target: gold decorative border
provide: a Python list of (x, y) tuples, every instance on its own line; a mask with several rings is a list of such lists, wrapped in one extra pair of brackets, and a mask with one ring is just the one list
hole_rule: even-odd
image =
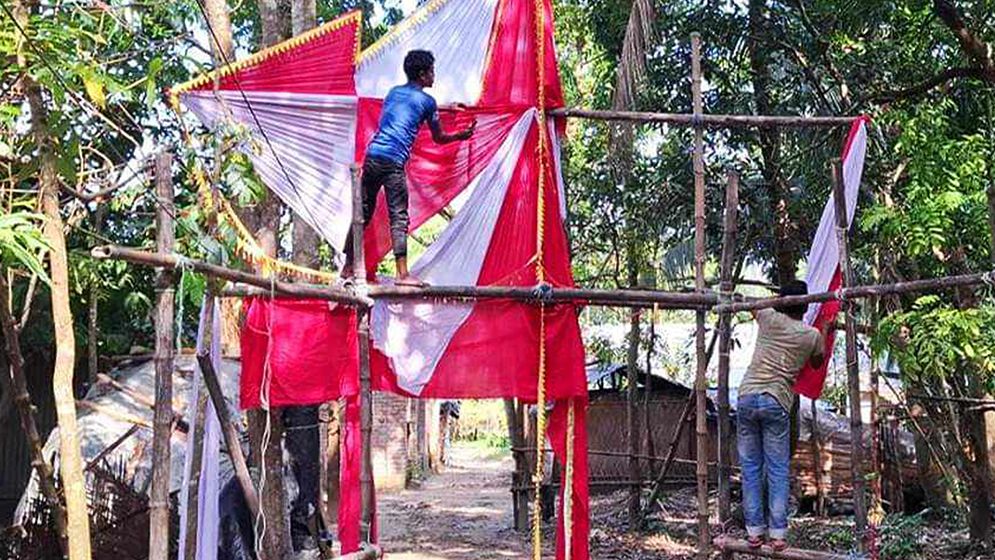
[(223, 78), (245, 69), (259, 64), (276, 55), (281, 54), (351, 24), (356, 24), (354, 61), (357, 65), (361, 49), (362, 21), (362, 11), (354, 10), (320, 26), (255, 53), (245, 58), (211, 71), (200, 74), (192, 79), (172, 87), (168, 91), (171, 105), (175, 108), (179, 102), (179, 95), (208, 84), (217, 77)]
[(231, 204), (220, 192), (216, 198), (217, 206), (209, 182), (201, 169), (195, 167), (194, 178), (200, 194), (200, 199), (210, 211), (218, 210), (219, 217), (225, 220), (236, 232), (236, 254), (248, 261), (260, 267), (263, 275), (277, 273), (301, 279), (322, 283), (330, 283), (336, 280), (336, 274), (302, 266), (270, 257), (257, 243), (251, 233), (238, 216)]

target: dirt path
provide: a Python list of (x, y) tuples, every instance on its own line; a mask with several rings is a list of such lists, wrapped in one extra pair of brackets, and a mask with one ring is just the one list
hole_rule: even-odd
[(379, 495), (379, 503), (382, 545), (389, 560), (448, 560), (478, 558), (522, 559), (529, 557), (528, 535), (516, 533), (512, 528), (512, 507), (509, 486), (513, 465), (510, 454), (464, 446), (453, 446), (451, 463), (444, 473), (431, 476), (420, 489), (412, 489)]

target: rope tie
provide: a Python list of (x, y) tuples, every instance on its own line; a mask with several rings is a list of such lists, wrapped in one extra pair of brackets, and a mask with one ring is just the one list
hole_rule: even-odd
[(179, 281), (179, 287), (177, 295), (177, 312), (175, 320), (175, 342), (177, 355), (182, 352), (183, 321), (184, 311), (184, 286), (187, 273), (193, 271), (192, 263), (190, 259), (177, 253), (173, 253), (172, 255), (176, 262), (176, 267), (181, 273)]
[(547, 282), (539, 282), (533, 289), (531, 295), (535, 301), (542, 305), (549, 305), (553, 303), (553, 297), (554, 289), (552, 285)]
[[(259, 495), (264, 496), (266, 481), (266, 453), (271, 442), (272, 430), (272, 424), (270, 404), (270, 389), (272, 373), (271, 365), (273, 332), (273, 311), (272, 306), (275, 301), (275, 291), (276, 279), (275, 275), (270, 275), (270, 289), (267, 312), (267, 342), (262, 378), (259, 391), (260, 407), (265, 412), (265, 422), (260, 449), (260, 474)], [(261, 553), (267, 528), (264, 508), (261, 507), (255, 520), (254, 527), (256, 536), (255, 549), (257, 556)]]

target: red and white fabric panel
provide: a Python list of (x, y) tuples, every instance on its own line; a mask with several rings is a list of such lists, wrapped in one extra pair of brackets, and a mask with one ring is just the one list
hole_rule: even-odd
[(212, 80), (180, 94), (180, 101), (213, 131), (242, 127), (251, 134), (240, 148), (249, 156), (260, 179), (292, 209), (334, 247), (341, 250), (347, 236), (352, 210), (350, 165), (355, 161), (356, 115), (358, 103), (354, 78), (361, 19), (359, 12), (352, 12), (318, 28), (316, 37), (296, 44), (284, 43), (258, 63), (227, 73), (219, 79), (218, 92)]
[[(808, 256), (808, 271), (806, 279), (809, 294), (837, 290), (841, 285), (841, 272), (839, 266), (839, 246), (836, 231), (836, 209), (832, 193), (830, 193)], [(845, 192), (847, 223), (852, 224), (856, 208), (867, 148), (867, 126), (870, 121), (869, 117), (858, 117), (851, 125), (842, 153), (842, 178)], [(820, 368), (805, 367), (798, 376), (794, 388), (797, 393), (812, 399), (819, 398), (823, 390), (829, 363), (828, 358)], [(818, 328), (835, 321), (840, 309), (839, 301), (810, 304), (805, 317), (805, 322)], [(825, 343), (826, 356), (831, 357), (836, 330), (830, 330)]]
[(392, 87), (408, 82), (403, 70), (404, 58), (408, 51), (416, 49), (431, 51), (435, 55), (436, 81), (430, 92), (440, 106), (456, 103), (476, 105), (480, 96), (499, 0), (430, 0), (427, 4), (399, 24), (389, 33), (362, 53), (356, 72), (356, 90), (361, 98), (384, 99)]

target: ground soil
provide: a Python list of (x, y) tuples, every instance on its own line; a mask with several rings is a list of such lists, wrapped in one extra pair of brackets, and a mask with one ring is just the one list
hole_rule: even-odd
[[(389, 560), (523, 559), (531, 557), (531, 535), (513, 530), (510, 485), (512, 462), (508, 452), (476, 446), (455, 445), (449, 466), (442, 473), (431, 475), (417, 488), (378, 495), (382, 545)], [(656, 513), (649, 519), (647, 531), (632, 533), (627, 531), (625, 491), (592, 496), (590, 548), (592, 559), (692, 559), (695, 551), (696, 521), (695, 491), (690, 488), (665, 494)], [(924, 517), (892, 519), (881, 534), (882, 559), (939, 560), (994, 559), (995, 553), (971, 549), (962, 521)], [(852, 519), (845, 517), (819, 519), (797, 515), (792, 521), (789, 539), (793, 546), (845, 553), (851, 548)], [(545, 527), (543, 537), (544, 558), (553, 557), (553, 525), (551, 521)], [(742, 537), (740, 529), (729, 527), (731, 536)], [(713, 522), (713, 535), (722, 531)]]

